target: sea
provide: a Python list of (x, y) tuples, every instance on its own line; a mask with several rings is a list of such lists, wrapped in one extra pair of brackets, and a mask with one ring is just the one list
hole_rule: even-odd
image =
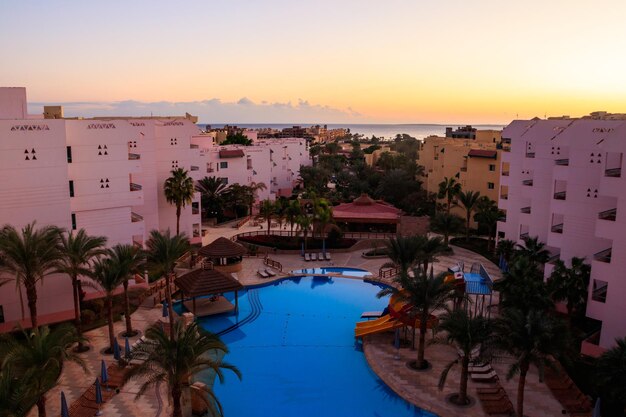
[[(444, 136), (446, 127), (457, 128), (466, 124), (455, 124), (450, 124), (327, 124), (328, 129), (344, 128), (349, 129), (352, 134), (358, 133), (368, 138), (375, 136), (380, 139), (392, 140), (398, 134), (407, 134), (418, 139), (422, 139), (432, 135)], [(229, 123), (230, 126), (236, 126), (249, 129), (260, 129), (264, 128), (281, 129), (296, 126), (308, 127), (312, 124), (300, 124), (296, 123), (286, 124), (247, 124)], [(504, 128), (504, 125), (471, 125), (480, 130), (500, 130)], [(222, 128), (226, 124), (208, 124), (213, 128)], [(199, 124), (198, 127), (205, 128), (207, 124)]]

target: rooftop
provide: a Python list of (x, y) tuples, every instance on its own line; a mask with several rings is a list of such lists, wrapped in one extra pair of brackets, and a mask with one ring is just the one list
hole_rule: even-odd
[(211, 243), (199, 249), (198, 254), (207, 258), (221, 258), (242, 256), (247, 253), (246, 248), (239, 244), (225, 237), (219, 237)]
[(185, 295), (190, 297), (217, 294), (235, 291), (243, 289), (243, 285), (237, 280), (229, 274), (213, 269), (205, 269), (201, 268), (192, 271), (176, 279), (175, 284), (183, 291)]

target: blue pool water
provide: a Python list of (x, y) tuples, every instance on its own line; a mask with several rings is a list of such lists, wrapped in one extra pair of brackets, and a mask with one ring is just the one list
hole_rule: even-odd
[(345, 276), (354, 277), (365, 277), (372, 274), (368, 271), (356, 268), (342, 267), (320, 267), (318, 268), (308, 268), (297, 270), (292, 271), (293, 274), (304, 274), (302, 275), (311, 274), (313, 275), (318, 274), (340, 274)]
[(244, 376), (239, 382), (233, 373), (226, 373), (226, 380), (223, 385), (216, 381), (214, 389), (223, 406), (226, 417), (341, 417), (399, 417), (434, 416), (405, 402), (386, 386), (370, 369), (363, 354), (355, 344), (354, 327), (363, 311), (382, 310), (387, 304), (387, 300), (375, 298), (380, 287), (355, 279), (301, 277), (287, 279), (260, 287), (249, 288), (239, 296), (239, 316), (225, 315), (199, 319), (200, 326), (218, 334), (231, 350), (225, 359), (239, 368)]

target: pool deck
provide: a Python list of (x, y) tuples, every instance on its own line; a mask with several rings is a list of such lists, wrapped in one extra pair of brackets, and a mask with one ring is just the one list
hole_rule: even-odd
[[(395, 359), (397, 351), (392, 345), (393, 333), (385, 333), (367, 337), (364, 346), (365, 355), (372, 369), (400, 396), (424, 409), (431, 410), (441, 416), (485, 416), (479, 403), (467, 408), (460, 409), (446, 404), (444, 398), (448, 394), (453, 392), (458, 385), (459, 375), (458, 369), (451, 371), (446, 387), (441, 393), (437, 388), (439, 373), (443, 366), (455, 357), (455, 349), (445, 346), (427, 347), (426, 358), (433, 363), (433, 369), (425, 372), (414, 372), (405, 367), (405, 362), (415, 358), (416, 353), (407, 348), (399, 349), (400, 359)], [(99, 373), (101, 359), (105, 359), (109, 365), (113, 360), (111, 356), (102, 355), (100, 351), (108, 345), (107, 326), (86, 333), (93, 348), (82, 355), (89, 371), (86, 375), (79, 366), (72, 363), (65, 365), (58, 385), (47, 394), (47, 411), (52, 417), (60, 414), (60, 392), (64, 391), (69, 405), (88, 388)], [(170, 414), (167, 391), (163, 385), (156, 389), (151, 389), (142, 397), (135, 399), (139, 386), (134, 380), (122, 387), (122, 391), (103, 406), (103, 415), (111, 417), (164, 417)], [(379, 268), (387, 259), (364, 259), (359, 251), (333, 254), (333, 261), (306, 261), (298, 255), (275, 254), (270, 257), (282, 263), (284, 271), (315, 267), (342, 266), (366, 269), (376, 276)], [(527, 384), (525, 407), (528, 416), (561, 415), (561, 407), (544, 384), (539, 383), (536, 369), (532, 369)], [(434, 268), (435, 273), (441, 272), (459, 261), (464, 261), (466, 266), (475, 262), (482, 262), (493, 279), (501, 277), (498, 268), (477, 254), (455, 246), (453, 255), (440, 257)], [(288, 276), (288, 272), (272, 278), (259, 278), (256, 271), (263, 266), (263, 258), (244, 258), (242, 270), (235, 275), (245, 286), (265, 283)], [(161, 319), (161, 307), (153, 307), (150, 298), (132, 316), (134, 328), (143, 332), (150, 325)], [(507, 360), (494, 365), (511, 400), (515, 403), (517, 378), (508, 381), (504, 378)], [(115, 331), (118, 336), (124, 329), (124, 323), (118, 320), (115, 324)], [(475, 395), (476, 384), (470, 383), (470, 395)], [(38, 415), (34, 407), (28, 417)], [(235, 378), (228, 378), (227, 383), (236, 383)], [(139, 338), (141, 334), (130, 339), (130, 343)], [(241, 232), (234, 229), (225, 234)]]

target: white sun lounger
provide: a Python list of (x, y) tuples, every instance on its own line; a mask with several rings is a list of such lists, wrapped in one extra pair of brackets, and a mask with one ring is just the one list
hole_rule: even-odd
[(491, 371), (493, 371), (493, 369), (489, 363), (478, 366), (469, 366), (468, 369), (469, 372), (474, 374), (487, 373)]
[(476, 382), (491, 382), (497, 379), (498, 379), (498, 377), (496, 372), (492, 370), (492, 371), (485, 373), (479, 373), (471, 374), (471, 379)]
[(260, 269), (257, 272), (258, 275), (262, 278), (269, 278), (269, 276), (264, 270)]
[(313, 261), (317, 261), (317, 254), (315, 253), (311, 253), (310, 256), (311, 256), (311, 260)]
[(311, 258), (309, 253), (305, 253), (304, 258), (306, 262), (311, 261)]
[(328, 252), (327, 251), (324, 255), (326, 261), (330, 261), (332, 260), (331, 258), (331, 254)]
[(322, 261), (323, 259), (324, 261), (324, 254), (322, 253), (318, 253), (318, 260)]
[(269, 268), (265, 268), (265, 272), (269, 277), (273, 277), (277, 275), (276, 273)]

